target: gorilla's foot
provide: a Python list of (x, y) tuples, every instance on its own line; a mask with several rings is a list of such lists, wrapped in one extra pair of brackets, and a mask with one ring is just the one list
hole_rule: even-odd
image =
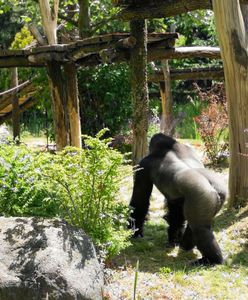
[(136, 232), (135, 230), (132, 236), (132, 238), (143, 238), (144, 236), (143, 231), (137, 230)]
[(195, 266), (213, 266), (217, 264), (222, 264), (223, 262), (223, 260), (213, 261), (209, 260), (207, 257), (203, 257), (199, 259), (191, 262), (190, 265)]
[(179, 245), (177, 242), (168, 242), (170, 241), (166, 242), (165, 247), (167, 249), (173, 248)]

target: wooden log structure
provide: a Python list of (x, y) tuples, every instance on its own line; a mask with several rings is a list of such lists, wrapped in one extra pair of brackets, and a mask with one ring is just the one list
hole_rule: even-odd
[[(85, 65), (97, 65), (101, 63), (101, 59), (99, 55), (99, 51), (106, 49), (116, 49), (121, 61), (127, 61), (130, 57), (130, 51), (135, 45), (136, 39), (128, 33), (119, 33), (117, 34), (109, 34), (101, 36), (89, 38), (72, 43), (63, 45), (62, 44), (47, 46), (42, 46), (30, 49), (22, 50), (0, 50), (0, 68), (13, 67), (39, 67), (44, 66), (52, 61), (56, 61), (62, 64), (72, 62), (79, 64), (81, 62)], [(148, 48), (150, 49), (154, 48), (163, 50), (173, 48), (175, 44), (175, 40), (179, 35), (176, 33), (150, 33), (148, 36)], [(94, 64), (89, 63), (94, 60)]]
[[(27, 97), (21, 104), (19, 99), (19, 113), (23, 113), (26, 110), (31, 107), (35, 104), (35, 98), (31, 96)], [(4, 123), (6, 121), (11, 118), (12, 114), (12, 110), (11, 110), (4, 112), (0, 111), (0, 125)]]
[[(207, 68), (193, 68), (178, 70), (172, 69), (170, 70), (170, 74), (171, 80), (202, 80), (207, 79), (220, 80), (224, 78), (224, 72), (223, 68), (211, 67)], [(150, 74), (147, 81), (155, 83), (160, 82), (164, 80), (164, 75), (162, 71), (157, 71), (153, 74)]]
[(13, 96), (17, 94), (19, 96), (17, 97), (22, 97), (24, 95), (28, 95), (35, 92), (35, 88), (30, 80), (28, 80), (21, 84), (16, 87), (1, 93), (0, 96), (0, 111), (12, 103), (12, 100)]
[(13, 95), (21, 91), (27, 86), (31, 85), (31, 80), (28, 80), (6, 91), (0, 93), (0, 102), (2, 101), (7, 97), (11, 95)]
[[(123, 7), (122, 11), (118, 15), (118, 17), (124, 20), (141, 19), (166, 18), (196, 10), (201, 9), (212, 9), (212, 5), (211, 0), (186, 0), (188, 1), (182, 0), (112, 0), (113, 5)], [(241, 3), (248, 4), (248, 0), (240, 0)]]

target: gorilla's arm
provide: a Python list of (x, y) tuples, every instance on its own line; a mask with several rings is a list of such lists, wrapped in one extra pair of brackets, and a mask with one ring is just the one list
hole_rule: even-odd
[(130, 203), (130, 205), (133, 210), (131, 214), (130, 228), (135, 229), (134, 237), (143, 236), (143, 226), (145, 219), (147, 213), (149, 208), (149, 202), (153, 186), (153, 183), (150, 178), (150, 170), (149, 166), (150, 160), (148, 156), (140, 162), (138, 171), (136, 171), (135, 176), (133, 191), (132, 197)]

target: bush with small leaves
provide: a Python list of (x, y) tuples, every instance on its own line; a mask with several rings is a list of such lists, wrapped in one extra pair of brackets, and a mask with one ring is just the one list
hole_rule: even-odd
[(101, 139), (107, 130), (102, 130), (94, 137), (84, 136), (84, 149), (68, 147), (62, 151), (55, 154), (33, 151), (24, 146), (2, 145), (0, 149), (0, 214), (15, 216), (28, 216), (61, 217), (65, 219), (71, 224), (83, 228), (86, 233), (90, 235), (96, 244), (109, 256), (116, 254), (129, 244), (128, 239), (130, 232), (126, 230), (129, 211), (128, 206), (119, 201), (118, 197), (122, 179), (131, 173), (130, 167), (126, 166), (124, 155), (108, 146), (112, 139)]

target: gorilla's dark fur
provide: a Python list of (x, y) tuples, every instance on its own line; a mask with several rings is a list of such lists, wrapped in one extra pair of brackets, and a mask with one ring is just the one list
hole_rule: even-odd
[(132, 197), (130, 205), (133, 209), (131, 217), (135, 230), (135, 236), (143, 236), (143, 226), (149, 206), (149, 201), (152, 190), (153, 184), (157, 187), (167, 200), (168, 213), (165, 217), (169, 225), (168, 232), (168, 244), (173, 246), (178, 244), (183, 250), (191, 250), (195, 245), (202, 254), (202, 258), (196, 262), (200, 264), (219, 264), (223, 262), (222, 254), (211, 228), (214, 217), (220, 209), (226, 197), (226, 186), (222, 179), (216, 174), (204, 168), (203, 164), (198, 160), (191, 148), (178, 142), (175, 139), (160, 133), (152, 137), (149, 148), (149, 155), (142, 159), (139, 165), (140, 169), (136, 172)]

